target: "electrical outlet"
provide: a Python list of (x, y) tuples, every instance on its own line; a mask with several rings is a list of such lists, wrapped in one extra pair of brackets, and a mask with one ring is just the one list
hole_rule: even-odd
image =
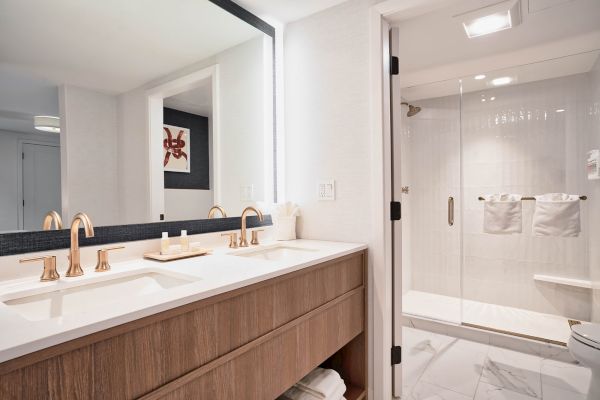
[(318, 201), (331, 201), (335, 200), (335, 180), (321, 180), (318, 185)]
[(242, 185), (240, 189), (240, 200), (243, 201), (254, 201), (254, 186), (252, 185)]

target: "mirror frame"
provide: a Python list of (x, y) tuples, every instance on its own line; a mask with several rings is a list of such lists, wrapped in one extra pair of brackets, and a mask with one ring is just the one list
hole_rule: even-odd
[[(239, 229), (241, 225), (241, 217), (232, 217), (228, 218), (206, 219), (166, 222), (155, 222), (139, 224), (95, 227), (95, 237), (86, 239), (82, 228), (80, 232), (80, 246), (90, 246), (153, 239), (157, 239), (161, 237), (162, 232), (169, 232), (169, 236), (179, 236), (181, 230), (187, 230), (188, 234), (192, 235), (234, 230)], [(70, 247), (70, 229), (63, 230), (16, 232), (0, 234), (0, 257), (11, 255), (52, 250), (64, 249)], [(272, 38), (273, 105), (273, 202), (277, 202), (277, 157), (276, 90), (276, 57), (275, 28), (257, 16), (230, 0), (207, 0), (212, 3), (259, 30)], [(265, 215), (264, 221), (260, 222), (256, 216), (248, 217), (248, 228), (272, 225), (270, 215)]]

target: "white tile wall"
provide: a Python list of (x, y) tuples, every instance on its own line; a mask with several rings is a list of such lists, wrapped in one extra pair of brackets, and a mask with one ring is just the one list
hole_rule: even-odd
[[(462, 98), (463, 236), (464, 261), (461, 286), (459, 221), (453, 228), (446, 225), (447, 196), (459, 197), (460, 106), (458, 95), (415, 102), (424, 109), (418, 115), (403, 120), (403, 185), (410, 185), (411, 192), (404, 200), (410, 217), (405, 228), (411, 236), (410, 259), (405, 259), (403, 265), (410, 268), (412, 289), (462, 297), (469, 299), (587, 320), (591, 317), (591, 295), (589, 290), (568, 287), (533, 281), (533, 274), (547, 274), (583, 279), (590, 279), (589, 250), (589, 202), (582, 203), (582, 234), (577, 238), (535, 237), (530, 233), (534, 202), (525, 202), (523, 209), (523, 234), (507, 236), (483, 234), (483, 205), (476, 197), (489, 193), (509, 192), (533, 195), (551, 192), (590, 194), (585, 173), (585, 154), (588, 150), (590, 73), (466, 94)], [(567, 110), (561, 114), (554, 111), (561, 108)], [(600, 137), (600, 130), (595, 128), (595, 135)], [(482, 103), (482, 93), (488, 100)]]

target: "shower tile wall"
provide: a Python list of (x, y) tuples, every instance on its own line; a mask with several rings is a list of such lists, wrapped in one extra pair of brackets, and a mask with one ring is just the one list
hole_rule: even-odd
[[(530, 195), (552, 192), (584, 193), (588, 188), (585, 172), (586, 134), (590, 125), (586, 110), (589, 103), (590, 73), (466, 94), (463, 98), (462, 117), (464, 236), (464, 256), (462, 294), (463, 298), (589, 320), (591, 315), (590, 290), (537, 282), (532, 279), (535, 273), (590, 280), (588, 257), (588, 211), (586, 203), (582, 203), (583, 231), (579, 238), (534, 237), (530, 232), (534, 202), (525, 202), (523, 209), (523, 233), (518, 235), (491, 235), (483, 233), (483, 204), (477, 200), (478, 196), (489, 193), (509, 192)], [(404, 141), (410, 150), (402, 153), (413, 155), (408, 162), (412, 185), (422, 185), (418, 191), (411, 189), (410, 230), (413, 241), (411, 259), (412, 289), (460, 297), (460, 268), (456, 252), (460, 244), (458, 226), (452, 228), (444, 227), (446, 216), (446, 198), (459, 186), (454, 173), (458, 161), (456, 145), (459, 136), (458, 101), (457, 96), (414, 102), (424, 108), (419, 115), (403, 120), (410, 139)], [(561, 114), (556, 109), (566, 109)]]
[[(411, 289), (456, 297), (460, 297), (460, 220), (458, 212), (458, 201), (460, 193), (460, 100), (457, 95), (417, 102), (422, 108), (421, 113), (409, 118), (403, 118), (401, 143), (402, 149), (401, 165), (402, 185), (410, 188), (409, 194), (402, 197), (403, 215), (403, 241), (402, 264), (411, 267), (403, 269), (403, 294)], [(447, 221), (447, 200), (450, 195), (456, 198), (456, 225), (449, 227)]]

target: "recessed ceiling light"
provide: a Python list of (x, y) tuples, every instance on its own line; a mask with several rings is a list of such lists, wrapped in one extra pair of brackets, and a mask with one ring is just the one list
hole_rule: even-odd
[(481, 102), (485, 102), (486, 100), (487, 99), (483, 98), (482, 97)]
[(52, 116), (34, 116), (34, 126), (36, 130), (47, 132), (56, 133), (60, 133), (60, 118)]
[(495, 99), (495, 97), (493, 96), (489, 99), (492, 101), (496, 100)]
[(466, 33), (469, 38), (477, 37), (512, 28), (520, 24), (521, 20), (521, 7), (520, 0), (514, 0), (512, 1), (501, 1), (491, 6), (482, 8), (455, 16), (455, 18), (460, 18)]
[(557, 113), (561, 113), (565, 111), (565, 109), (557, 109), (555, 110)]
[(481, 80), (486, 78), (486, 75), (482, 74), (478, 74), (480, 75), (477, 75), (473, 78), (476, 80)]
[(510, 77), (498, 77), (500, 78), (496, 78), (491, 81), (491, 84), (495, 86), (499, 86), (506, 85), (512, 82), (513, 79)]

